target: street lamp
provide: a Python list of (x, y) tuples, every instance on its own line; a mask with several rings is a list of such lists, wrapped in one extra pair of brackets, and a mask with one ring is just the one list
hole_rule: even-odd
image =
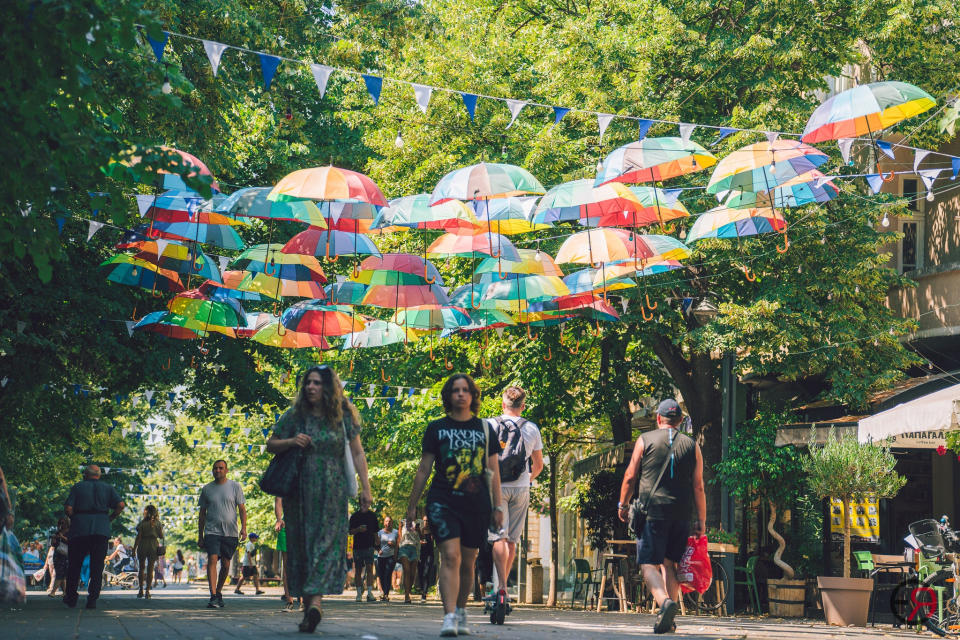
[(698, 323), (702, 326), (709, 324), (719, 313), (719, 308), (713, 303), (711, 294), (707, 294), (702, 300), (691, 312)]

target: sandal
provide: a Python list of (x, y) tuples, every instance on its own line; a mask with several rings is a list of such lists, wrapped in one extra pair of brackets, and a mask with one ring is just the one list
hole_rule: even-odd
[(322, 612), (320, 608), (315, 605), (309, 608), (305, 614), (303, 621), (299, 625), (299, 631), (305, 633), (313, 633), (322, 619)]

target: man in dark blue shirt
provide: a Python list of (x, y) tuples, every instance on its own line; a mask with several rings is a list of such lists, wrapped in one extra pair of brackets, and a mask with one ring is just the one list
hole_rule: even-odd
[(72, 488), (65, 504), (65, 512), (72, 519), (68, 537), (68, 568), (64, 603), (71, 608), (76, 606), (78, 598), (78, 583), (85, 556), (90, 555), (90, 573), (86, 608), (94, 609), (101, 590), (103, 567), (106, 556), (111, 522), (121, 514), (125, 506), (115, 488), (108, 484), (100, 482), (101, 469), (95, 465), (90, 465), (84, 470), (83, 481), (75, 484)]

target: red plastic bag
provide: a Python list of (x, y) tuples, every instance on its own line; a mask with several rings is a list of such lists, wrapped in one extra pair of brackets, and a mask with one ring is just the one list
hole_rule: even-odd
[(686, 549), (683, 558), (677, 568), (677, 575), (681, 590), (685, 593), (696, 591), (702, 594), (708, 589), (712, 582), (713, 576), (712, 568), (708, 550), (708, 543), (706, 535), (699, 537), (689, 536)]

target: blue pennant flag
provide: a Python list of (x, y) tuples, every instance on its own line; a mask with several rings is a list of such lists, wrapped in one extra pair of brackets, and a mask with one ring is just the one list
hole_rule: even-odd
[(416, 392), (416, 388), (410, 388), (408, 393), (408, 397), (412, 397)]
[(275, 422), (278, 422), (282, 414), (275, 412), (274, 415)]
[(60, 217), (62, 218), (56, 218), (56, 220), (58, 227), (58, 233), (62, 235), (62, 231), (64, 227), (65, 222), (65, 218)]
[(224, 428), (224, 431), (225, 437), (229, 437), (230, 433), (232, 432), (232, 428)]
[(195, 439), (194, 441), (193, 439), (193, 444), (194, 448), (196, 448), (198, 444), (199, 441)]
[(384, 385), (382, 389), (381, 396), (386, 396), (389, 390), (389, 386), (388, 385)]
[(956, 157), (951, 158), (952, 168), (952, 172), (953, 174), (951, 180), (955, 180), (960, 172), (960, 158)]
[(477, 103), (478, 97), (476, 94), (472, 94), (466, 93), (461, 92), (460, 94), (462, 97), (463, 102), (468, 112), (471, 122), (474, 120), (475, 111)]
[(149, 401), (149, 403), (150, 407), (154, 407), (156, 403), (156, 397), (151, 397)]
[(168, 398), (172, 404), (176, 397), (176, 393), (175, 392), (171, 392), (169, 393), (168, 394)]
[(270, 376), (270, 372), (263, 372), (265, 380), (265, 382), (269, 383)]
[(134, 435), (136, 435), (136, 439), (141, 440), (143, 434), (140, 432), (138, 432)]
[(299, 381), (301, 376), (298, 374), (295, 378), (295, 387), (299, 388)]
[(247, 447), (248, 453), (252, 452), (252, 449), (253, 445), (251, 444), (250, 443)]
[(264, 83), (265, 90), (269, 90), (273, 78), (281, 61), (281, 58), (263, 53), (258, 53), (260, 60)]
[(83, 389), (81, 391), (85, 398), (89, 396), (89, 390)]
[(245, 419), (249, 419), (250, 417), (250, 413), (249, 411), (245, 411), (244, 413)]
[(563, 118), (571, 109), (567, 108), (554, 106), (553, 108), (555, 116), (555, 121), (554, 126), (560, 122)]
[(392, 410), (396, 401), (396, 398), (387, 398), (388, 404), (389, 404), (389, 408)]
[(222, 442), (220, 443), (221, 447), (221, 451), (223, 451), (225, 448), (227, 444), (226, 442)]
[(375, 104), (378, 104), (383, 82), (382, 78), (370, 75), (362, 74), (362, 76), (369, 94), (374, 101)]
[(357, 382), (355, 385), (354, 390), (354, 394), (359, 393), (360, 389), (361, 391), (362, 383), (358, 382)]
[(878, 194), (883, 184), (883, 177), (879, 174), (872, 174), (865, 176), (868, 183), (874, 195)]
[(641, 119), (638, 123), (638, 141), (642, 141), (646, 136), (648, 132), (654, 123), (653, 121), (649, 120)]
[(79, 384), (75, 384), (73, 385), (74, 389), (74, 395), (79, 395), (80, 390), (80, 386)]
[(877, 140), (876, 143), (878, 148), (886, 155), (891, 159), (895, 159), (895, 154), (892, 147), (892, 144), (888, 142), (880, 140)]
[(679, 188), (675, 189), (667, 189), (663, 190), (664, 199), (666, 204), (672, 205), (677, 202), (677, 201), (684, 190), (683, 188)]
[(738, 131), (738, 129), (729, 127), (720, 127), (719, 132), (719, 137), (711, 143), (711, 147), (716, 145), (724, 139), (730, 135)]
[(191, 435), (194, 428), (192, 425), (187, 427), (188, 435)]
[(169, 33), (164, 31), (162, 40), (155, 40), (148, 35), (147, 36), (148, 41), (156, 57), (158, 62), (161, 62), (164, 54), (165, 47), (169, 39)]
[(261, 430), (264, 438), (268, 438), (269, 436), (269, 429), (265, 429), (267, 428)]
[(122, 396), (118, 395), (115, 396), (115, 401), (118, 406), (119, 406), (121, 402)]

